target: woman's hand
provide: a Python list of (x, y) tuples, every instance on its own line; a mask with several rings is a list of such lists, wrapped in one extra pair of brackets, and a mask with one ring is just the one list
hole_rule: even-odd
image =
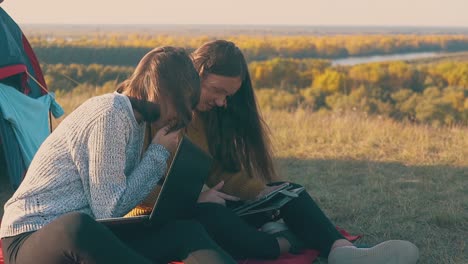
[(225, 206), (226, 204), (226, 200), (234, 201), (238, 201), (241, 199), (240, 198), (233, 196), (220, 192), (224, 184), (224, 181), (222, 181), (212, 188), (201, 193), (198, 199), (198, 203), (208, 202), (221, 204)]
[(170, 128), (169, 126), (166, 126), (157, 131), (152, 141), (153, 144), (159, 144), (165, 147), (169, 152), (173, 153), (175, 150), (177, 146), (179, 139), (179, 134), (180, 130), (178, 130), (168, 133), (168, 132)]

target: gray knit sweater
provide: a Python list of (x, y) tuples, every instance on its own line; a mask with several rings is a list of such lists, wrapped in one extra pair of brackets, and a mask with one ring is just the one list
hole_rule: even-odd
[(155, 186), (165, 172), (169, 152), (161, 145), (151, 144), (143, 156), (141, 154), (144, 136), (144, 124), (139, 125), (136, 120), (129, 100), (126, 96), (114, 93), (91, 98), (69, 115), (41, 145), (33, 160), (23, 181), (18, 189), (5, 205), (4, 215), (1, 223), (0, 236), (2, 238), (40, 229), (58, 217), (70, 212), (83, 212), (97, 219), (123, 216), (143, 200)]

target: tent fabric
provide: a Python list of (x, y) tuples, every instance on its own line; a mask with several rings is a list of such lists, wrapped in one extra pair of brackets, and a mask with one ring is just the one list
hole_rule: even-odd
[(27, 68), (25, 65), (18, 64), (16, 65), (12, 65), (3, 67), (0, 71), (0, 79), (3, 79), (17, 74), (21, 74), (25, 72), (26, 72)]
[[(21, 81), (20, 86), (23, 92), (29, 96), (35, 98), (47, 93), (47, 87), (37, 59), (27, 39), (24, 35), (19, 27), (9, 15), (0, 7), (0, 59), (0, 79), (6, 78), (14, 75), (21, 74)], [(38, 82), (38, 83), (27, 77), (26, 72), (30, 73)], [(42, 85), (45, 89), (41, 89)]]
[[(42, 95), (47, 93), (47, 85), (44, 78), (39, 62), (29, 42), (25, 36), (26, 35), (22, 34), (22, 40), (25, 53), (29, 60), (29, 65), (30, 69), (27, 71), (37, 80), (32, 80), (34, 85), (38, 85), (34, 87), (40, 86), (39, 87), (40, 93)], [(28, 92), (25, 93), (28, 94)]]
[[(24, 35), (20, 28), (12, 18), (0, 7), (0, 83), (3, 83), (14, 86), (18, 91), (32, 98), (38, 98), (47, 94), (47, 87), (38, 60), (27, 39)], [(7, 165), (6, 172), (14, 189), (18, 187), (27, 169), (27, 164), (18, 152), (20, 144), (15, 136), (13, 128), (11, 123), (4, 120), (3, 116), (0, 112), (0, 151), (4, 151)], [(49, 122), (45, 121), (45, 125), (50, 124), (50, 119)], [(30, 134), (35, 132), (34, 129)]]
[(5, 157), (6, 169), (6, 174), (8, 175), (9, 181), (14, 190), (18, 188), (22, 180), (27, 168), (24, 163), (19, 144), (14, 134), (11, 124), (4, 119), (2, 114), (0, 111), (0, 137), (2, 141), (0, 145), (0, 151), (3, 151), (3, 153), (9, 153), (6, 155), (2, 155)]

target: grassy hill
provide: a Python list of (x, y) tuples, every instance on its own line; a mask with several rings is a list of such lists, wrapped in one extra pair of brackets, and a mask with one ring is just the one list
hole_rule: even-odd
[[(275, 110), (267, 110), (263, 112), (266, 121), (270, 126), (273, 139), (277, 163), (283, 177), (290, 180), (304, 185), (310, 193), (336, 224), (347, 229), (353, 234), (363, 234), (361, 243), (374, 244), (387, 239), (404, 239), (412, 241), (420, 248), (421, 258), (420, 263), (468, 263), (466, 247), (468, 238), (468, 127), (444, 126), (437, 128), (431, 126), (400, 123), (390, 119), (369, 116), (355, 112), (342, 114), (319, 112), (314, 113), (301, 109), (293, 111)], [(68, 113), (90, 96), (112, 91), (109, 85), (89, 92), (89, 89), (77, 90), (58, 99)], [(3, 204), (11, 193), (7, 189), (6, 178), (1, 180), (0, 202)], [(324, 259), (318, 263), (327, 263)]]
[(303, 184), (336, 224), (347, 229), (354, 234), (363, 234), (362, 244), (374, 244), (387, 239), (404, 239), (412, 241), (419, 247), (421, 256), (420, 263), (468, 263), (467, 248), (468, 236), (468, 129), (459, 127), (432, 128), (432, 127), (398, 123), (391, 120), (366, 117), (358, 114), (332, 115), (314, 114), (301, 110), (291, 113), (282, 111), (265, 113), (266, 121), (270, 124), (275, 143), (277, 160), (285, 178)]
[[(347, 229), (353, 234), (363, 234), (361, 243), (372, 244), (389, 239), (404, 239), (412, 241), (420, 248), (421, 258), (420, 263), (467, 263), (468, 259), (466, 248), (468, 240), (468, 127), (434, 127), (401, 123), (385, 118), (369, 117), (363, 114), (353, 113), (343, 114), (313, 113), (300, 109), (293, 112), (269, 110), (264, 112), (265, 121), (270, 125), (279, 170), (284, 178), (303, 184), (336, 224)], [(60, 102), (70, 110), (91, 95), (77, 92), (73, 97), (59, 98)], [(94, 94), (103, 93), (97, 90)], [(320, 259), (319, 263), (327, 263)]]

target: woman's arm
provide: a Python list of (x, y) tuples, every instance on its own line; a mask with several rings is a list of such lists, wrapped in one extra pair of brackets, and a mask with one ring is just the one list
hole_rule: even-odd
[(127, 120), (125, 120), (114, 111), (103, 116), (96, 124), (91, 132), (88, 144), (89, 158), (89, 204), (94, 214), (97, 219), (111, 217), (116, 217), (124, 215), (144, 199), (156, 185), (158, 181), (166, 171), (166, 161), (169, 156), (169, 152), (161, 145), (151, 144), (143, 156), (141, 161), (129, 175), (125, 175), (126, 155), (125, 155), (131, 129)]
[[(252, 179), (243, 171), (232, 173), (224, 171), (218, 162), (214, 166), (215, 170), (210, 174), (206, 182), (207, 185), (211, 188), (224, 181), (224, 185), (221, 191), (233, 196), (239, 197), (243, 200), (253, 199), (264, 189), (265, 183), (259, 179)], [(191, 124), (187, 128), (186, 135), (199, 147), (207, 152), (209, 152), (208, 142), (206, 137), (204, 125), (200, 117), (194, 117)]]
[(260, 192), (265, 188), (265, 184), (261, 179), (252, 178), (247, 175), (245, 171), (241, 171), (234, 173), (227, 172), (222, 170), (218, 168), (214, 170), (212, 174), (209, 177), (206, 183), (210, 188), (214, 186), (220, 182), (220, 181), (224, 181), (224, 185), (221, 191), (227, 194), (241, 198), (243, 200), (248, 200), (255, 199)]

